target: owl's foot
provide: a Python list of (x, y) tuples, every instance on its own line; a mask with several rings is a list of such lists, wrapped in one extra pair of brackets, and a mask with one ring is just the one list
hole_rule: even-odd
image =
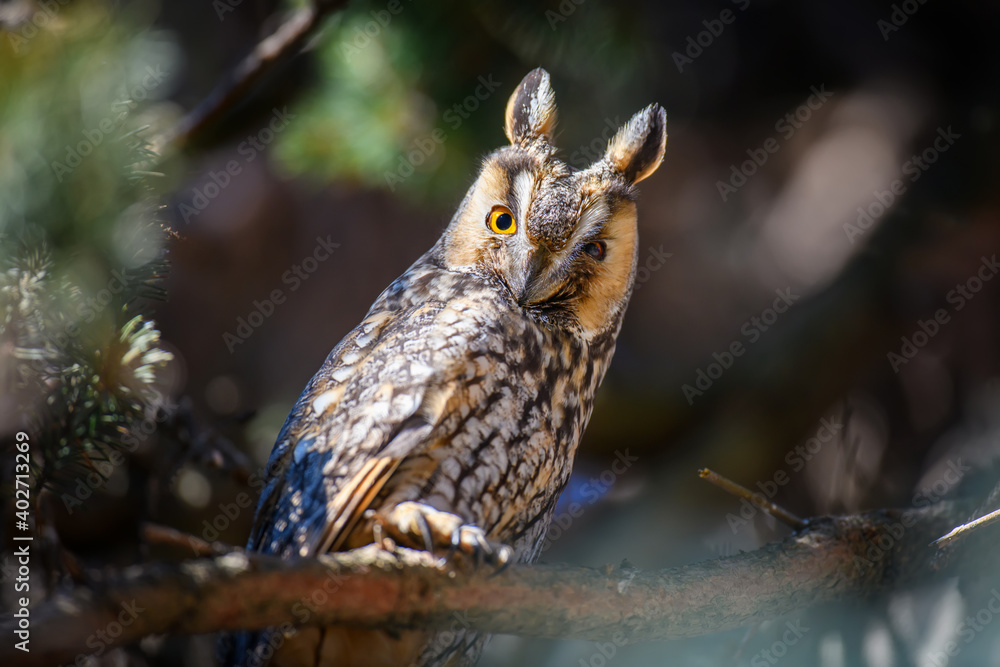
[(390, 551), (395, 545), (437, 553), (445, 552), (449, 559), (459, 552), (471, 557), (478, 563), (490, 565), (501, 569), (509, 563), (513, 552), (509, 546), (490, 541), (480, 527), (467, 523), (458, 515), (442, 511), (423, 503), (407, 501), (398, 504), (385, 511), (371, 511), (375, 541)]

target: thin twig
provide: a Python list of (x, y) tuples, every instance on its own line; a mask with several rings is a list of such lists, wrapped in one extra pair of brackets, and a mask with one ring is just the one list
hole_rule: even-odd
[(801, 530), (807, 526), (808, 522), (767, 499), (758, 493), (753, 492), (746, 488), (707, 468), (698, 470), (700, 476), (713, 484), (738, 497), (745, 498), (750, 502), (796, 530)]
[(238, 547), (218, 542), (208, 542), (196, 536), (163, 525), (147, 522), (142, 524), (142, 535), (145, 540), (155, 544), (191, 549), (194, 556), (220, 556), (235, 551), (239, 551)]
[(322, 0), (297, 10), (272, 34), (260, 42), (235, 69), (228, 78), (216, 87), (210, 95), (178, 122), (165, 138), (164, 144), (171, 144), (175, 147), (182, 148), (189, 144), (226, 115), (236, 105), (247, 98), (251, 90), (277, 65), (298, 53), (322, 24), (327, 15), (346, 4), (347, 0)]
[(974, 531), (1000, 521), (1000, 508), (983, 516), (955, 528), (945, 535), (932, 542), (932, 546), (936, 546), (942, 548), (957, 540), (969, 535)]

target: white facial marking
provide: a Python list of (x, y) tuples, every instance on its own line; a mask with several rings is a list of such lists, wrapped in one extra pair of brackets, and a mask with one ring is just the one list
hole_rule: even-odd
[(515, 177), (513, 186), (514, 200), (518, 224), (523, 225), (529, 209), (534, 179), (530, 173), (526, 172), (521, 172)]
[(580, 219), (567, 244), (564, 252), (572, 252), (585, 239), (593, 235), (599, 227), (603, 226), (608, 220), (610, 213), (607, 203), (603, 198), (599, 198), (589, 203), (581, 214)]

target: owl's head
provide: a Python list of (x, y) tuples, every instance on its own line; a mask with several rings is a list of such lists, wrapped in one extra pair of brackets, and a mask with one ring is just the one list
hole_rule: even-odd
[(527, 75), (510, 98), (506, 108), (505, 131), (510, 144), (486, 156), (478, 176), (444, 234), (438, 247), (441, 260), (449, 270), (476, 273), (489, 280), (529, 316), (589, 340), (616, 331), (631, 293), (637, 260), (636, 184), (653, 173), (663, 158), (666, 140), (666, 114), (656, 103), (637, 113), (611, 139), (603, 157), (586, 169), (576, 170), (556, 158), (552, 140), (557, 113), (548, 73), (538, 68)]

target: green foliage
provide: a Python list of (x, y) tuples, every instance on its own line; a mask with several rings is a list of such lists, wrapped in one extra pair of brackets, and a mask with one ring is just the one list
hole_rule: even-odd
[(380, 30), (379, 39), (365, 38), (354, 41), (372, 19), (365, 11), (348, 11), (329, 28), (318, 58), (324, 77), (331, 84), (318, 87), (301, 107), (301, 120), (294, 125), (278, 146), (279, 155), (290, 170), (297, 173), (307, 173), (331, 179), (352, 179), (373, 187), (384, 187), (383, 171), (393, 168), (398, 155), (414, 139), (431, 131), (435, 105), (417, 90), (419, 71), (418, 62), (405, 56), (417, 46), (410, 41), (414, 38), (399, 19), (395, 20), (392, 31)]
[[(581, 104), (601, 115), (621, 114), (620, 105), (594, 111), (595, 99), (589, 94), (594, 81), (600, 81), (604, 98), (616, 99), (616, 87), (628, 82), (640, 87), (634, 72), (645, 71), (643, 56), (633, 39), (636, 29), (622, 10), (597, 4), (551, 3), (547, 5), (522, 0), (500, 3), (425, 3), (408, 0), (389, 2), (355, 2), (332, 19), (316, 52), (322, 80), (296, 108), (296, 123), (278, 139), (277, 154), (285, 168), (294, 174), (329, 180), (348, 180), (415, 198), (452, 202), (468, 186), (476, 157), (504, 143), (502, 119), (508, 95), (529, 69), (544, 64), (554, 76), (577, 79), (577, 86), (560, 86), (560, 107), (571, 110)], [(591, 140), (603, 129), (600, 122), (589, 128), (560, 128), (560, 146), (567, 152)], [(481, 77), (499, 84), (489, 90), (480, 87)], [(634, 105), (646, 104), (643, 90)], [(573, 99), (573, 93), (589, 95), (583, 99)]]
[(148, 143), (147, 107), (140, 101), (158, 96), (167, 78), (165, 64), (156, 60), (164, 45), (127, 22), (112, 18), (101, 4), (60, 5), (41, 30), (30, 19), (0, 34), (0, 196), (0, 390), (7, 408), (0, 416), (0, 431), (30, 430), (38, 482), (47, 485), (69, 484), (83, 470), (109, 471), (97, 464), (122, 446), (123, 437), (159, 407), (164, 389), (162, 376), (171, 355), (161, 347), (158, 330), (144, 311), (149, 300), (165, 296), (158, 284), (166, 269), (165, 248), (168, 231), (157, 217), (158, 205), (149, 170), (157, 156)]

